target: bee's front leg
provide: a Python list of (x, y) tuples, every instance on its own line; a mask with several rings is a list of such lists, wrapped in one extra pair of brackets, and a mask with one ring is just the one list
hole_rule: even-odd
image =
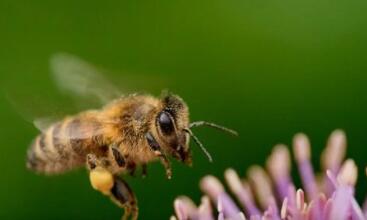
[(159, 158), (165, 169), (167, 178), (170, 179), (172, 178), (172, 172), (171, 165), (167, 157), (159, 151), (160, 152), (156, 151), (158, 152), (154, 152)]
[(165, 154), (164, 155), (160, 146), (153, 136), (149, 131), (145, 136), (149, 146), (153, 152), (160, 160), (164, 167), (166, 171), (166, 175), (168, 179), (171, 179), (172, 175), (172, 171), (170, 163), (168, 159)]

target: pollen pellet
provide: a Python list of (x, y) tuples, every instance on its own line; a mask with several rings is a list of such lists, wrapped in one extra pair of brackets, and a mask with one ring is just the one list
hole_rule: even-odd
[(105, 194), (109, 194), (110, 189), (114, 186), (113, 185), (114, 182), (112, 174), (108, 171), (102, 168), (96, 168), (90, 172), (90, 180), (91, 184), (94, 189), (99, 191)]

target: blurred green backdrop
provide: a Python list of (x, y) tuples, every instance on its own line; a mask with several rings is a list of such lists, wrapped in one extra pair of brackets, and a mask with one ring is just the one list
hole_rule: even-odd
[[(138, 75), (145, 85), (135, 89), (158, 95), (162, 89), (167, 88), (183, 97), (191, 107), (191, 118), (215, 121), (234, 128), (240, 132), (240, 138), (233, 139), (205, 128), (196, 131), (215, 159), (211, 165), (198, 149), (194, 147), (194, 167), (190, 168), (178, 163), (173, 164), (174, 177), (169, 182), (165, 177), (162, 166), (156, 163), (149, 166), (148, 178), (127, 178), (138, 197), (141, 219), (167, 219), (172, 211), (172, 201), (179, 194), (188, 194), (198, 201), (200, 194), (197, 184), (202, 175), (209, 173), (221, 176), (225, 168), (231, 166), (243, 174), (250, 164), (263, 162), (274, 144), (281, 142), (290, 144), (293, 134), (300, 131), (306, 132), (312, 139), (314, 160), (316, 164), (329, 132), (338, 127), (346, 130), (349, 140), (348, 156), (353, 157), (360, 167), (358, 197), (361, 201), (366, 191), (366, 181), (363, 171), (366, 164), (367, 98), (367, 2), (362, 0), (344, 1), (340, 0), (274, 1), (235, 0), (223, 1), (209, 0), (199, 1), (43, 1), (1, 0), (0, 5), (0, 81), (5, 94), (7, 90), (25, 92), (31, 99), (33, 92), (45, 92), (53, 99), (60, 100), (53, 92), (54, 86), (50, 80), (48, 62), (50, 55), (61, 50), (72, 53), (114, 72), (107, 76), (117, 80), (122, 75)], [(90, 188), (85, 170), (81, 170), (54, 177), (39, 176), (25, 170), (25, 153), (28, 145), (37, 132), (33, 126), (22, 118), (2, 94), (0, 98), (1, 143), (0, 160), (0, 219), (119, 219), (122, 212), (104, 197)], [(63, 99), (63, 105), (68, 106), (68, 102)]]

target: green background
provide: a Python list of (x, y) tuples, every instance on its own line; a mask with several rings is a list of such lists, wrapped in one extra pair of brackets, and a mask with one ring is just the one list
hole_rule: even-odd
[[(30, 102), (38, 94), (42, 94), (57, 103), (69, 107), (68, 99), (58, 97), (49, 75), (48, 61), (51, 54), (61, 51), (69, 52), (113, 72), (105, 76), (116, 80), (118, 86), (134, 88), (134, 84), (124, 85), (122, 78), (128, 76), (138, 78), (136, 89), (158, 95), (162, 89), (167, 88), (183, 97), (189, 105), (192, 119), (214, 121), (239, 130), (240, 138), (231, 138), (208, 129), (194, 130), (214, 156), (214, 163), (210, 164), (198, 148), (194, 148), (194, 166), (190, 168), (173, 161), (173, 180), (166, 180), (161, 164), (150, 164), (148, 178), (126, 178), (138, 196), (141, 219), (167, 219), (173, 211), (172, 202), (177, 195), (186, 194), (198, 201), (200, 197), (198, 182), (201, 176), (209, 173), (221, 176), (226, 167), (235, 167), (242, 176), (250, 164), (256, 163), (263, 164), (273, 145), (280, 142), (290, 144), (293, 135), (300, 131), (305, 132), (312, 138), (314, 163), (317, 167), (320, 153), (330, 132), (337, 127), (346, 130), (349, 140), (348, 155), (356, 160), (360, 174), (357, 196), (362, 201), (367, 188), (364, 172), (366, 147), (367, 113), (367, 2), (363, 0), (309, 0), (305, 1), (283, 0), (173, 1), (17, 1), (1, 0), (0, 5), (0, 76), (2, 92), (0, 99), (0, 133), (1, 137), (0, 166), (0, 219), (119, 219), (122, 212), (100, 194), (91, 189), (84, 169), (59, 176), (51, 177), (38, 176), (25, 169), (25, 153), (28, 145), (37, 133), (36, 129), (20, 115), (10, 103), (9, 94), (25, 94), (22, 99)], [(40, 103), (28, 107), (27, 111), (39, 108)]]

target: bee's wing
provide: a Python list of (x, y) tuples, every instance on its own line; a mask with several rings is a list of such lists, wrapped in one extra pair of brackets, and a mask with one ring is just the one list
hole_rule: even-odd
[(110, 82), (102, 76), (99, 72), (96, 67), (77, 57), (73, 55), (65, 53), (59, 53), (52, 56), (50, 62), (52, 76), (54, 79), (57, 85), (62, 91), (70, 93), (74, 96), (78, 96), (82, 98), (87, 98), (93, 100), (97, 99), (101, 104), (105, 104), (114, 99), (122, 95), (121, 91)]
[(35, 89), (33, 91), (33, 85), (31, 85), (30, 88), (25, 88), (21, 91), (15, 91), (11, 85), (12, 89), (7, 89), (4, 92), (5, 97), (10, 105), (22, 118), (31, 123), (39, 130), (42, 132), (46, 130), (50, 125), (62, 119), (66, 115), (71, 114), (74, 110), (73, 106), (67, 106), (64, 99), (63, 101), (60, 97), (59, 99), (53, 94), (49, 96), (44, 91), (43, 94)]
[(33, 120), (33, 124), (39, 131), (44, 132), (53, 124), (62, 119), (58, 118), (59, 117), (38, 117), (40, 118), (36, 118)]
[[(52, 86), (45, 88), (46, 84), (41, 86), (33, 83), (28, 82), (34, 78), (16, 78), (5, 85), (2, 85), (4, 91), (7, 99), (14, 109), (26, 120), (33, 123), (40, 131), (44, 131), (52, 124), (63, 119), (67, 115), (72, 115), (78, 112), (90, 109), (99, 108), (101, 104), (105, 104), (114, 99), (122, 96), (123, 92), (126, 93), (130, 91), (153, 91), (157, 88), (161, 88), (168, 85), (167, 78), (163, 78), (152, 75), (141, 73), (127, 73), (122, 76), (124, 84), (123, 90), (119, 89), (101, 75), (95, 66), (73, 55), (66, 53), (57, 53), (52, 56), (50, 60), (51, 76), (60, 90), (69, 94), (71, 96), (65, 96), (57, 90), (53, 90)], [(76, 98), (77, 102), (75, 103), (70, 102), (70, 98)], [(22, 89), (18, 90), (20, 84)], [(105, 122), (109, 124), (114, 122)]]

